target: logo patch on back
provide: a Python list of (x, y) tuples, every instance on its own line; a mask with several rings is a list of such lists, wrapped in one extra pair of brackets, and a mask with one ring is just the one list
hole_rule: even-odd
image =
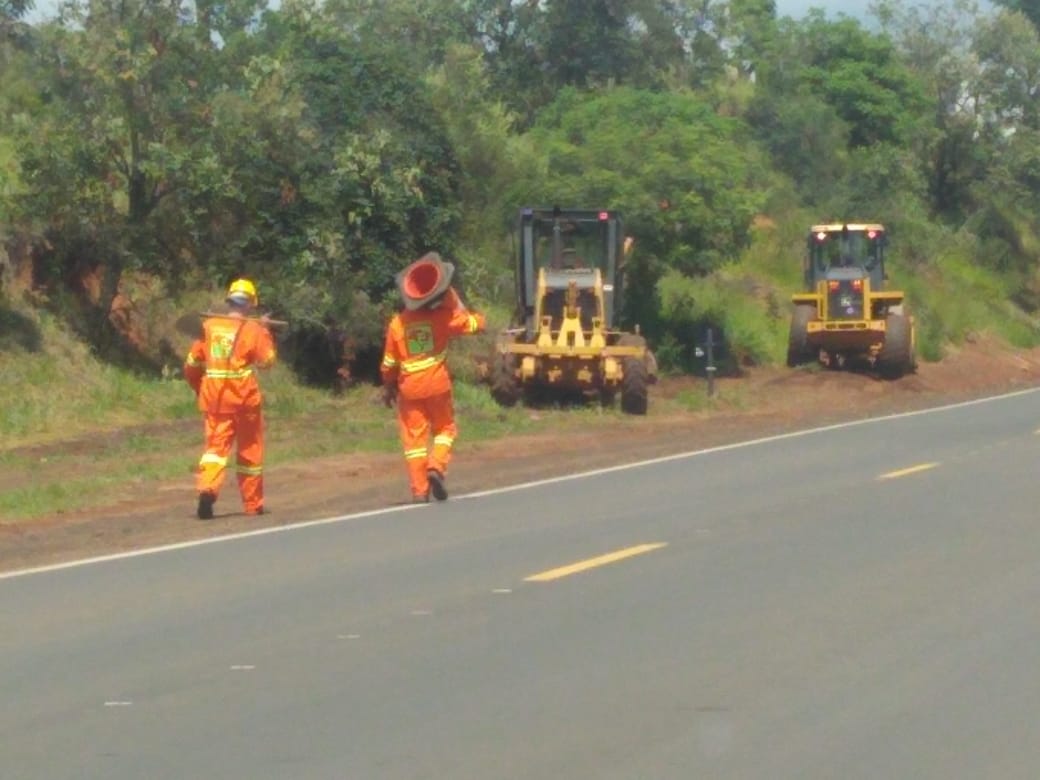
[(217, 360), (225, 360), (230, 359), (234, 345), (234, 332), (219, 330), (215, 330), (212, 335), (209, 347), (211, 357)]
[(408, 324), (405, 331), (406, 345), (410, 357), (430, 352), (433, 348), (433, 336), (431, 324), (424, 322)]

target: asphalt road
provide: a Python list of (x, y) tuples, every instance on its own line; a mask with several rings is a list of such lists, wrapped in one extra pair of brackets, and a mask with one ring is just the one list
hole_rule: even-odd
[(988, 402), (798, 435), (521, 489), (85, 565), (0, 578), (0, 778), (215, 778), (455, 779), (529, 778), (944, 778), (1040, 778), (1040, 392)]

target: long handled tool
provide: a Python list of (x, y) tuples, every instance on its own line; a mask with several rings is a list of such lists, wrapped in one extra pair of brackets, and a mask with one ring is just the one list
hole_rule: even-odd
[(211, 312), (203, 312), (198, 315), (204, 318), (222, 318), (248, 320), (255, 321), (273, 327), (283, 327), (289, 325), (288, 321), (275, 319), (265, 319), (261, 317), (232, 315), (227, 313)]
[[(213, 317), (231, 317), (227, 312), (203, 312), (194, 314), (189, 313), (179, 317), (175, 324), (176, 330), (183, 335), (197, 338), (201, 332), (201, 319)], [(288, 321), (282, 320), (270, 319), (265, 322), (261, 317), (235, 317), (242, 320), (251, 320), (279, 329), (288, 325)]]

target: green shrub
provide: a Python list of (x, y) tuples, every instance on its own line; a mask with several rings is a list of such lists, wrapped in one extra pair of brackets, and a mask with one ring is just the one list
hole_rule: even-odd
[(786, 343), (786, 320), (781, 310), (778, 291), (749, 277), (731, 275), (728, 268), (707, 277), (693, 279), (671, 271), (658, 283), (662, 306), (662, 321), (671, 338), (663, 339), (659, 359), (665, 368), (699, 372), (704, 369), (704, 358), (696, 354), (697, 348), (703, 346), (707, 331), (710, 327), (718, 344), (714, 355), (716, 365), (725, 373), (738, 373), (743, 367), (773, 363), (779, 358)]

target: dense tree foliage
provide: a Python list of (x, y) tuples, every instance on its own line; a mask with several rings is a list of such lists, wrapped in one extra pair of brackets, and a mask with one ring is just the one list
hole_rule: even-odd
[(995, 0), (996, 4), (1010, 10), (1020, 12), (1038, 29), (1040, 29), (1040, 1), (1036, 0)]
[[(273, 11), (263, 0), (67, 0), (56, 19), (31, 26), (23, 21), (31, 0), (0, 0), (0, 229), (33, 245), (35, 284), (53, 292), (88, 270), (102, 279), (93, 338), (102, 339), (109, 304), (130, 270), (162, 280), (168, 291), (221, 284), (234, 273), (256, 275), (267, 303), (293, 320), (301, 367), (323, 379), (304, 345), (347, 331), (363, 344), (376, 344), (397, 269), (422, 252), (434, 248), (456, 259), (469, 293), (503, 303), (509, 299), (508, 233), (517, 207), (533, 203), (620, 208), (637, 247), (629, 266), (633, 308), (626, 313), (682, 361), (690, 354), (686, 298), (746, 254), (756, 219), (878, 217), (903, 232), (906, 262), (929, 274), (929, 246), (957, 234), (982, 265), (1008, 276), (1016, 305), (1040, 306), (1040, 37), (1036, 2), (1008, 0), (986, 15), (965, 0), (915, 6), (884, 0), (877, 5), (878, 26), (812, 12), (803, 19), (777, 18), (774, 0), (549, 0), (535, 4), (497, 0), (285, 0)], [(708, 319), (722, 304), (697, 308)]]

